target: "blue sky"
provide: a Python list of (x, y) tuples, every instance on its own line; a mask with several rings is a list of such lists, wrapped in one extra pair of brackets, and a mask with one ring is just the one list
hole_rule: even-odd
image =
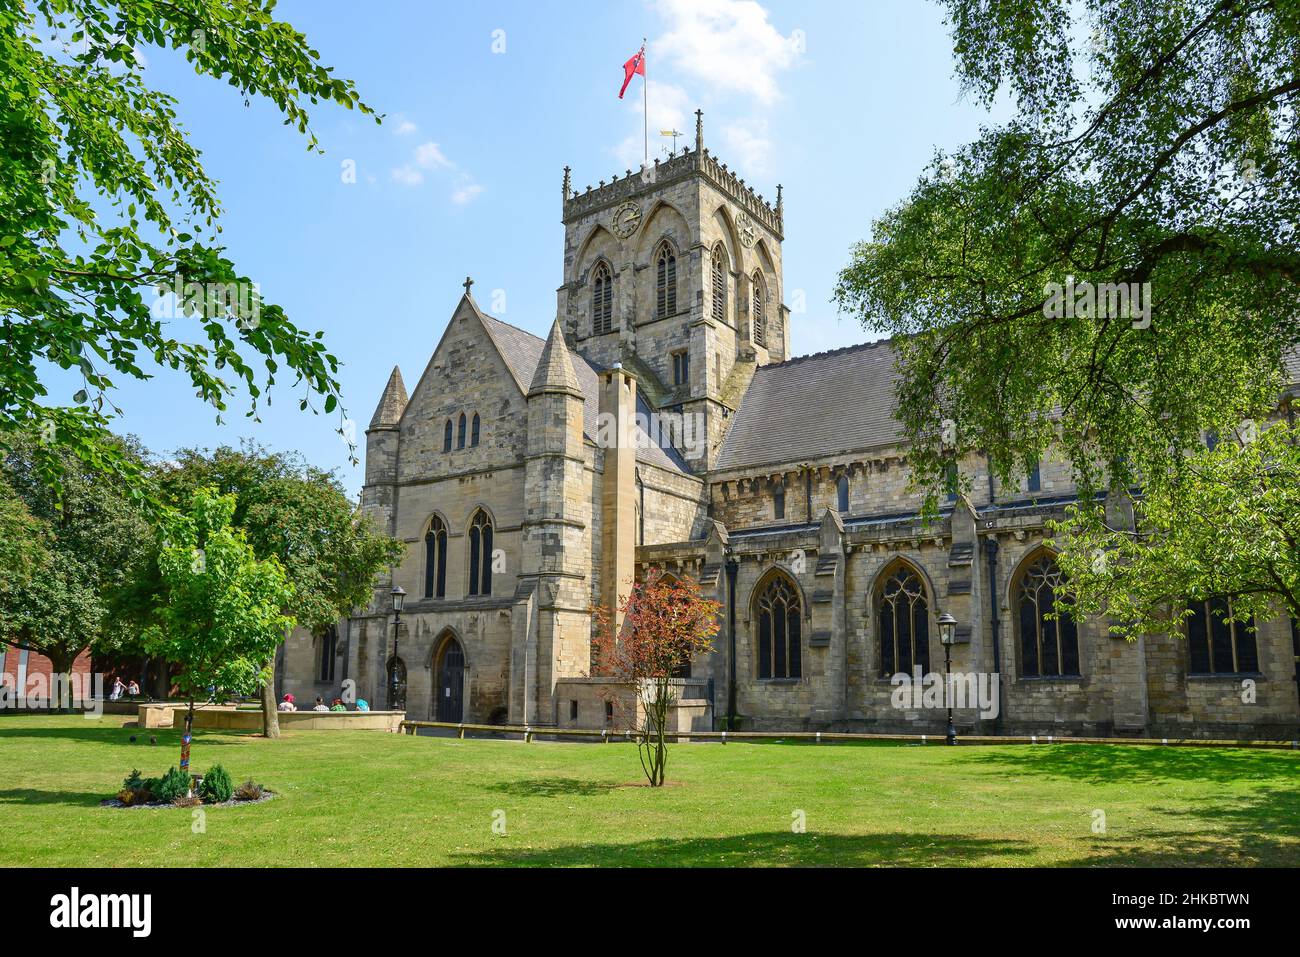
[[(470, 274), (480, 306), (500, 305), (499, 318), (544, 336), (553, 320), (562, 266), (561, 175), (567, 163), (579, 189), (635, 164), (641, 156), (641, 80), (620, 101), (621, 65), (648, 36), (651, 150), (662, 147), (661, 127), (693, 132), (693, 110), (704, 109), (706, 145), (769, 199), (785, 186), (785, 299), (802, 295), (808, 308), (792, 320), (795, 354), (827, 350), (869, 338), (859, 324), (839, 317), (829, 299), (837, 272), (876, 216), (905, 196), (936, 149), (953, 149), (972, 139), (990, 116), (960, 95), (941, 9), (923, 0), (793, 3), (727, 0), (591, 3), (281, 0), (276, 13), (305, 32), (326, 63), (356, 82), (362, 97), (386, 117), (382, 127), (351, 111), (316, 107), (312, 124), (326, 153), (316, 155), (267, 103), (245, 105), (229, 86), (193, 75), (181, 57), (161, 49), (143, 50), (150, 82), (180, 97), (179, 112), (226, 204), (224, 237), (232, 257), (301, 327), (324, 330), (327, 344), (341, 360), (345, 403), (360, 440), (390, 370), (398, 363), (409, 386), (416, 383)], [(337, 468), (352, 493), (362, 485), (362, 468), (350, 466), (333, 417), (302, 414), (286, 380), (257, 424), (236, 404), (222, 427), (174, 373), (146, 383), (120, 381), (118, 431), (134, 432), (159, 455), (184, 445), (211, 447), (249, 436), (274, 448), (300, 450), (318, 465)], [(344, 163), (355, 163), (355, 182), (345, 182)]]

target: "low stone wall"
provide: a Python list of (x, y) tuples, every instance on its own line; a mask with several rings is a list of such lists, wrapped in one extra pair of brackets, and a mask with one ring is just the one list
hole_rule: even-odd
[[(641, 727), (644, 722), (644, 709), (631, 683), (614, 681), (604, 678), (562, 678), (557, 680), (555, 692), (556, 707), (555, 726), (566, 728), (625, 730), (628, 726)], [(713, 730), (712, 704), (707, 697), (707, 681), (703, 679), (670, 679), (671, 692), (675, 699), (669, 711), (667, 731), (675, 733)], [(605, 706), (612, 702), (614, 706), (610, 709)]]
[[(281, 730), (372, 730), (397, 731), (405, 716), (404, 711), (371, 711), (321, 712), (308, 710), (293, 712), (279, 712), (278, 717)], [(210, 730), (257, 731), (262, 730), (262, 711), (254, 709), (237, 709), (227, 706), (196, 708), (194, 722), (195, 729)], [(141, 728), (167, 728), (180, 727), (183, 723), (183, 715), (177, 714), (185, 707), (170, 704), (140, 705), (139, 724)]]

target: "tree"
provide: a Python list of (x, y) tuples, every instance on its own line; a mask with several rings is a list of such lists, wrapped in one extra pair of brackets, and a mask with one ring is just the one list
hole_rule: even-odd
[(951, 156), (936, 156), (906, 200), (884, 214), (839, 277), (835, 300), (872, 330), (892, 335), (901, 360), (898, 415), (912, 443), (909, 463), (934, 507), (950, 455), (983, 449), (1002, 479), (1024, 473), (1052, 447), (1074, 466), (1083, 498), (1105, 487), (1175, 479), (1206, 428), (1225, 433), (1245, 417), (1265, 415), (1276, 406), (1282, 356), (1300, 342), (1300, 128), (1293, 121), (1300, 94), (1300, 6), (1247, 0), (1028, 0), (998, 3), (945, 0), (960, 76), (967, 91), (986, 106), (1003, 96), (1015, 105), (1015, 116)]
[[(284, 610), (300, 625), (313, 631), (329, 626), (371, 600), (375, 575), (399, 562), (404, 550), (402, 543), (376, 531), (351, 502), (336, 474), (307, 464), (300, 455), (274, 452), (248, 442), (239, 449), (222, 447), (209, 454), (192, 448), (178, 451), (173, 462), (159, 466), (156, 476), (163, 501), (184, 503), (200, 488), (209, 487), (234, 496), (233, 524), (243, 530), (258, 559), (276, 558), (284, 569), (293, 592)], [(274, 689), (274, 658), (267, 665), (272, 677), (263, 686), (264, 728), (269, 737), (279, 736)]]
[[(0, 641), (47, 656), (56, 675), (69, 675), (78, 656), (89, 649), (108, 654), (136, 641), (128, 609), (135, 583), (153, 559), (155, 544), (147, 513), (127, 491), (65, 450), (42, 450), (39, 436), (11, 436), (0, 474), (0, 489), (8, 488), (13, 496), (0, 509), (9, 514), (21, 539), (0, 541), (0, 553), (10, 553), (27, 563), (21, 574), (0, 575)], [(43, 454), (58, 455), (64, 476), (60, 494), (49, 486), (40, 473), (39, 463)], [(144, 453), (133, 440), (117, 440), (113, 456), (140, 467)]]
[(183, 666), (176, 680), (188, 702), (180, 765), (183, 772), (188, 766), (195, 700), (213, 687), (248, 694), (271, 677), (264, 665), (295, 621), (282, 610), (292, 598), (293, 588), (277, 558), (258, 559), (242, 530), (230, 526), (237, 505), (234, 497), (206, 489), (196, 492), (187, 511), (174, 513), (165, 524), (158, 564), (165, 591), (157, 611), (157, 621), (146, 631), (146, 645), (151, 652)]
[(22, 499), (17, 496), (4, 473), (0, 470), (0, 579), (11, 581), (30, 579), (33, 568), (43, 563), (47, 555), (44, 526), (31, 515)]
[(1070, 580), (1069, 602), (1075, 616), (1100, 613), (1110, 616), (1112, 632), (1132, 638), (1149, 633), (1179, 634), (1191, 601), (1226, 599), (1232, 617), (1240, 621), (1274, 616), (1279, 606), (1300, 621), (1300, 425), (1281, 422), (1256, 432), (1251, 428), (1191, 457), (1182, 483), (1153, 483), (1139, 501), (1136, 530), (1118, 522), (1108, 524), (1100, 506), (1076, 505), (1068, 521), (1054, 523), (1062, 549), (1057, 561)]
[[(140, 67), (143, 48), (180, 50), (198, 73), (226, 81), (245, 97), (264, 96), (318, 149), (305, 106), (324, 100), (371, 114), (349, 81), (334, 77), (302, 34), (272, 16), (273, 0), (31, 0), (0, 9), (0, 85), (4, 101), (0, 159), (0, 441), (13, 428), (43, 429), (87, 464), (139, 480), (139, 468), (104, 439), (113, 406), (113, 375), (149, 378), (142, 361), (183, 374), (220, 417), (238, 386), (251, 398), (250, 416), (283, 364), (303, 387), (302, 409), (321, 396), (325, 413), (340, 411), (337, 364), (320, 339), (294, 325), (215, 244), (222, 210), (214, 186), (174, 112), (176, 99), (147, 85)], [(40, 370), (48, 365), (80, 372), (83, 384), (70, 401), (50, 397)], [(56, 484), (63, 459), (45, 452), (37, 458), (47, 479)], [(185, 332), (156, 313), (175, 307), (197, 335), (187, 342)], [(175, 306), (160, 289), (177, 293)], [(262, 384), (253, 364), (265, 367)]]
[(597, 674), (632, 686), (635, 696), (631, 720), (637, 727), (638, 754), (650, 786), (663, 786), (667, 760), (666, 736), (668, 715), (675, 701), (670, 680), (689, 665), (693, 658), (710, 650), (718, 627), (719, 602), (702, 597), (697, 583), (660, 574), (658, 569), (651, 569), (646, 579), (633, 584), (630, 593), (619, 603), (623, 618), (621, 631), (615, 628), (615, 618), (603, 606), (595, 611), (594, 669)]

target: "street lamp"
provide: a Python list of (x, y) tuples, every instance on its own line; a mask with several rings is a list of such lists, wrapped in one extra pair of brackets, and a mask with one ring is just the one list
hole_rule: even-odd
[(400, 586), (395, 584), (391, 590), (391, 594), (394, 612), (394, 646), (392, 666), (390, 670), (389, 710), (397, 710), (397, 700), (399, 687), (398, 666), (398, 651), (400, 628), (400, 618), (404, 605), (406, 593)]
[(945, 654), (945, 697), (947, 705), (947, 716), (948, 720), (946, 742), (949, 746), (956, 745), (956, 734), (953, 719), (951, 675), (951, 649), (955, 641), (957, 621), (954, 617), (945, 611), (938, 619), (940, 638)]

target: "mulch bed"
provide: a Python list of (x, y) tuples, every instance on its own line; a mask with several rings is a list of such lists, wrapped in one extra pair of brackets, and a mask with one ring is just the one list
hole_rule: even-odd
[[(100, 807), (131, 809), (156, 809), (179, 808), (184, 807), (168, 802), (158, 802), (126, 805), (115, 797), (100, 801)], [(266, 790), (260, 798), (253, 800), (238, 800), (233, 798), (227, 801), (219, 803), (194, 805), (192, 809), (200, 808), (233, 807), (257, 804), (266, 802), (278, 796), (277, 792)]]

